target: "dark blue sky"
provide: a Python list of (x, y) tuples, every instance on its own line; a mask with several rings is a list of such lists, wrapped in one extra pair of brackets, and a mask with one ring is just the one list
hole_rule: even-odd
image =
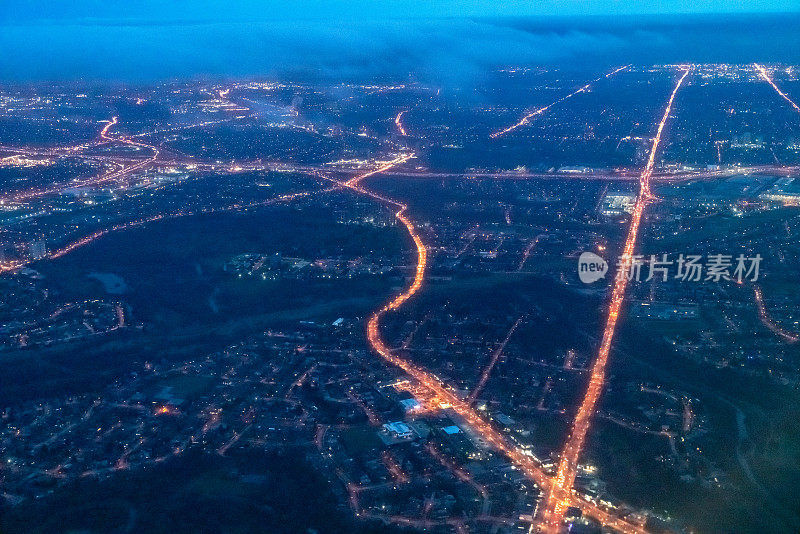
[[(372, 80), (415, 81), (442, 85), (471, 83), (497, 67), (528, 65), (586, 66), (595, 71), (623, 63), (712, 62), (748, 63), (753, 61), (800, 64), (800, 0), (658, 0), (499, 0), (495, 2), (471, 0), (301, 0), (286, 1), (224, 0), (51, 0), (0, 0), (0, 82), (95, 80), (129, 82), (202, 77), (313, 77), (336, 81)], [(791, 10), (795, 13), (774, 15), (764, 13)], [(683, 11), (705, 12), (693, 15), (677, 14)], [(671, 13), (653, 16), (641, 12)], [(742, 10), (763, 12), (742, 15)]]
[(290, 20), (314, 18), (379, 19), (387, 18), (487, 16), (537, 16), (558, 15), (565, 16), (603, 14), (771, 12), (800, 11), (800, 3), (796, 0), (500, 0), (496, 1), (478, 0), (68, 0), (4, 0), (0, 19), (11, 20), (95, 18), (157, 21), (162, 20)]

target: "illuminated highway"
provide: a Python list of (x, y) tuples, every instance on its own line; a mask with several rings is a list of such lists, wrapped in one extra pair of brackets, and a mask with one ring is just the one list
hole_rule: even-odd
[(772, 78), (764, 67), (758, 64), (753, 64), (760, 75), (767, 83), (771, 85), (774, 90), (786, 101), (798, 112), (800, 112), (800, 106), (796, 103), (776, 85)]
[(518, 272), (522, 270), (524, 266), (538, 242), (545, 234), (539, 234), (530, 240), (523, 252), (519, 263), (517, 269)]
[(472, 404), (484, 388), (494, 367), (504, 351), (513, 334), (521, 323), (524, 317), (520, 316), (515, 322), (509, 330), (506, 336), (497, 348), (493, 351), (488, 363), (481, 374), (478, 382), (469, 395), (466, 400), (467, 404)]
[(554, 106), (567, 100), (589, 89), (595, 83), (603, 79), (608, 78), (621, 71), (628, 68), (629, 65), (618, 68), (608, 73), (593, 80), (572, 92), (543, 107), (537, 109), (524, 115), (519, 121), (506, 128), (494, 132), (489, 136), (494, 139), (505, 135), (518, 128), (528, 124), (531, 120)]
[[(56, 259), (109, 234), (141, 226), (161, 220), (228, 211), (246, 210), (251, 208), (269, 205), (281, 202), (286, 202), (318, 193), (330, 192), (336, 188), (328, 188), (317, 191), (304, 191), (282, 195), (274, 198), (244, 204), (236, 203), (219, 208), (208, 208), (196, 211), (182, 211), (166, 214), (159, 214), (144, 218), (118, 224), (108, 228), (98, 230), (64, 246), (52, 252), (47, 256), (51, 259)], [(357, 186), (358, 182), (364, 178), (387, 170), (413, 157), (413, 153), (399, 156), (399, 157), (383, 165), (377, 169), (357, 176), (347, 182), (343, 182), (331, 179), (317, 172), (310, 173), (319, 178), (334, 182), (339, 188), (346, 187), (368, 195), (380, 201), (400, 205), (392, 200), (366, 190)], [(0, 262), (0, 273), (14, 271), (25, 266), (28, 262), (18, 261)], [(112, 122), (104, 128), (102, 135), (106, 134), (109, 127), (116, 122)], [(148, 163), (150, 159), (141, 163)]]
[[(359, 182), (368, 177), (382, 173), (415, 157), (413, 153), (401, 154), (394, 159), (382, 165), (376, 169), (356, 176), (345, 182), (344, 185), (351, 187), (357, 186)], [(391, 202), (396, 204), (395, 202)]]
[(789, 343), (795, 343), (800, 341), (800, 336), (799, 336), (784, 329), (779, 325), (773, 321), (766, 308), (761, 288), (759, 287), (760, 286), (753, 284), (754, 297), (757, 307), (759, 317), (761, 321), (769, 330)]
[[(598, 355), (592, 367), (588, 388), (574, 420), (571, 431), (561, 455), (556, 476), (542, 515), (545, 529), (551, 532), (559, 532), (567, 509), (572, 500), (571, 494), (577, 472), (579, 456), (583, 450), (586, 438), (599, 397), (603, 390), (606, 376), (606, 367), (612, 341), (628, 282), (628, 277), (624, 274), (617, 277), (613, 287), (608, 315)], [(657, 152), (665, 125), (670, 115), (675, 96), (691, 70), (687, 68), (677, 82), (670, 96), (654, 138), (648, 161), (640, 179), (640, 192), (631, 217), (631, 221), (621, 257), (621, 270), (630, 265), (638, 237), (642, 217), (646, 206), (652, 198), (649, 181), (654, 167)]]
[[(166, 214), (159, 214), (144, 218), (117, 224), (108, 228), (98, 230), (49, 253), (47, 257), (51, 260), (59, 258), (87, 245), (109, 234), (142, 226), (156, 221), (174, 219), (183, 217), (231, 211), (237, 211), (279, 203), (286, 202), (320, 193), (330, 192), (335, 188), (328, 188), (315, 191), (304, 191), (282, 195), (274, 198), (244, 204), (236, 203), (218, 208), (208, 208), (195, 211), (182, 211)], [(0, 273), (15, 271), (31, 263), (23, 261), (0, 262)]]
[(403, 136), (407, 136), (406, 130), (405, 129), (402, 123), (402, 119), (403, 115), (407, 112), (404, 110), (399, 112), (395, 119), (395, 124), (397, 128), (399, 133)]
[[(77, 187), (93, 186), (115, 180), (154, 163), (158, 158), (160, 152), (157, 147), (137, 141), (133, 141), (126, 137), (113, 137), (109, 135), (110, 129), (119, 122), (116, 116), (104, 126), (99, 135), (99, 139), (103, 142), (118, 142), (139, 148), (144, 148), (152, 151), (152, 157), (114, 171), (91, 178), (71, 181), (67, 184), (61, 184), (18, 192), (2, 198), (3, 201), (9, 201), (18, 202), (59, 192), (66, 187), (72, 188)], [(93, 145), (81, 145), (80, 149)]]
[[(509, 440), (478, 413), (467, 400), (462, 400), (451, 387), (442, 382), (439, 378), (413, 363), (395, 354), (382, 338), (380, 330), (381, 319), (388, 313), (398, 309), (423, 287), (428, 260), (428, 251), (414, 223), (406, 214), (407, 205), (373, 192), (359, 185), (360, 181), (411, 158), (414, 154), (400, 157), (374, 171), (356, 177), (340, 184), (366, 195), (399, 208), (395, 216), (407, 230), (416, 248), (417, 260), (414, 277), (410, 285), (369, 316), (367, 324), (367, 339), (373, 350), (387, 362), (400, 368), (434, 395), (438, 406), (450, 408), (488, 444), (503, 454), (529, 478), (546, 491), (553, 485), (552, 479), (528, 453)], [(607, 509), (585, 498), (576, 496), (570, 503), (602, 523), (626, 534), (644, 533), (642, 526), (621, 518), (615, 511)]]

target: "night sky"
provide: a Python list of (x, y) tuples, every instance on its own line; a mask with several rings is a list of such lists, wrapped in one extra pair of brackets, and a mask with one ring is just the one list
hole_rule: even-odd
[(505, 0), (501, 2), (487, 2), (483, 0), (248, 0), (132, 0), (128, 1), (98, 0), (75, 0), (70, 2), (33, 0), (13, 0), (4, 4), (0, 20), (92, 18), (118, 18), (150, 20), (284, 20), (302, 18), (340, 18), (363, 19), (481, 16), (563, 16), (611, 14), (677, 13), (787, 12), (800, 10), (797, 0), (536, 0)]
[(471, 83), (488, 70), (506, 66), (533, 65), (590, 65), (602, 69), (623, 61), (644, 64), (675, 62), (763, 62), (800, 63), (800, 4), (795, 0), (669, 0), (657, 1), (563, 0), (484, 2), (473, 0), (308, 0), (304, 1), (138, 0), (119, 2), (80, 0), (69, 2), (22, 0), (5, 4), (0, 12), (0, 80), (7, 82), (93, 80), (133, 82), (192, 77), (311, 77), (335, 80), (413, 80), (445, 86)]

